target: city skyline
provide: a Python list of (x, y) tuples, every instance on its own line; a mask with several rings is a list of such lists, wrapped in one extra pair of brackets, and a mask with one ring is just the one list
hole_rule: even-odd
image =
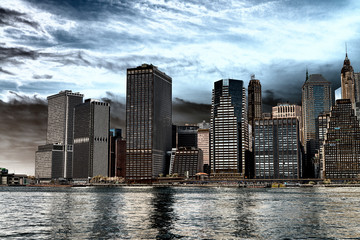
[[(348, 46), (348, 54), (355, 71), (359, 71), (360, 50), (356, 47), (359, 17), (353, 14), (360, 4), (355, 1), (333, 2), (325, 1), (314, 3), (307, 1), (296, 2), (280, 1), (243, 1), (239, 3), (220, 2), (200, 4), (194, 2), (168, 1), (121, 2), (116, 0), (87, 2), (65, 1), (60, 5), (55, 1), (30, 1), (1, 1), (0, 73), (1, 122), (2, 137), (0, 145), (1, 154), (0, 165), (16, 172), (31, 173), (34, 160), (29, 156), (38, 145), (44, 144), (44, 134), (46, 130), (46, 96), (67, 89), (84, 93), (88, 97), (94, 97), (110, 103), (113, 109), (112, 122), (117, 127), (125, 125), (125, 69), (147, 62), (156, 65), (174, 79), (173, 104), (175, 122), (199, 122), (210, 117), (211, 89), (214, 81), (225, 78), (242, 79), (246, 86), (252, 73), (262, 82), (264, 107), (270, 107), (280, 102), (300, 103), (301, 86), (304, 82), (306, 65), (310, 74), (319, 73), (332, 83), (335, 89), (340, 86), (340, 70), (345, 56), (345, 41)], [(160, 33), (163, 38), (155, 38)]]

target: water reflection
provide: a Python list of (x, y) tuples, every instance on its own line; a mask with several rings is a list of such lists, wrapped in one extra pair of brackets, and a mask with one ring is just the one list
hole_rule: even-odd
[(238, 238), (251, 238), (256, 237), (256, 228), (254, 224), (255, 222), (255, 213), (253, 212), (254, 206), (255, 208), (255, 203), (253, 199), (253, 193), (248, 191), (245, 191), (241, 189), (237, 195), (235, 201), (236, 201), (236, 205), (235, 209), (236, 215), (237, 216), (234, 221), (235, 223), (234, 230), (234, 236)]
[(174, 212), (173, 206), (175, 202), (174, 198), (174, 194), (176, 190), (174, 188), (166, 187), (154, 187), (153, 192), (154, 198), (153, 196), (152, 203), (153, 207), (150, 218), (151, 224), (151, 228), (155, 229), (157, 230), (156, 239), (170, 239), (179, 238), (180, 236), (172, 233), (173, 228), (174, 230), (173, 222), (177, 220), (177, 218)]

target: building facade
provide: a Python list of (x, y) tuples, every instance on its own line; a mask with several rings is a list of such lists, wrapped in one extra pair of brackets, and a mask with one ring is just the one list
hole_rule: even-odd
[[(35, 163), (35, 175), (39, 178), (49, 178), (49, 172), (51, 172), (51, 178), (63, 178), (68, 179), (72, 177), (72, 173), (73, 137), (73, 114), (75, 106), (83, 102), (83, 95), (79, 93), (74, 93), (70, 90), (66, 90), (58, 93), (59, 94), (52, 95), (47, 98), (48, 102), (48, 114), (47, 133), (46, 146), (39, 146), (39, 148), (35, 155), (36, 160)], [(43, 165), (50, 166), (51, 170), (44, 170)], [(62, 151), (62, 157), (59, 152), (59, 151)], [(47, 172), (45, 176), (41, 174)], [(48, 146), (50, 145), (55, 145), (52, 147)], [(53, 156), (56, 158), (49, 158)], [(57, 159), (61, 157), (61, 160)]]
[(260, 119), (262, 116), (262, 99), (261, 84), (259, 80), (255, 79), (255, 75), (252, 75), (248, 87), (248, 122), (253, 128), (255, 120)]
[(185, 125), (181, 126), (175, 126), (177, 127), (176, 136), (176, 147), (179, 148), (184, 147), (189, 148), (194, 147), (192, 148), (197, 148), (198, 146), (198, 142), (197, 131), (199, 127), (195, 125)]
[(126, 108), (126, 150), (127, 154), (126, 167), (126, 178), (130, 180), (150, 180), (167, 171), (165, 168), (167, 156), (166, 152), (171, 150), (172, 138), (172, 79), (153, 65), (144, 64), (136, 68), (127, 69), (127, 85)]
[(359, 121), (354, 114), (354, 110), (352, 107), (352, 103), (350, 99), (341, 99), (336, 101), (336, 105), (331, 110), (324, 146), (324, 158), (325, 168), (324, 177), (331, 179), (343, 179), (360, 178), (360, 132)]
[(84, 103), (75, 107), (74, 112), (74, 137), (73, 160), (73, 179), (87, 179), (99, 175), (104, 176), (108, 176), (108, 155), (109, 137), (110, 115), (110, 104), (91, 99), (87, 99)]
[(300, 140), (299, 123), (298, 118), (294, 117), (293, 118), (263, 119), (255, 121), (255, 126), (254, 130), (255, 138), (254, 148), (255, 168), (255, 179), (299, 179), (302, 175), (302, 156)]
[(245, 156), (246, 152), (249, 148), (249, 138), (248, 134), (249, 128), (248, 124), (246, 96), (245, 88), (243, 86), (243, 81), (231, 79), (224, 79), (215, 82), (212, 97), (211, 123), (210, 134), (210, 149), (211, 169), (213, 173), (237, 173), (244, 177), (245, 177), (245, 169), (246, 161)]

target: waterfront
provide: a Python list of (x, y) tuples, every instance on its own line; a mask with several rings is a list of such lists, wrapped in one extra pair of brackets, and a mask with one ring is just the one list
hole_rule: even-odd
[(0, 187), (0, 204), (2, 211), (0, 218), (0, 239), (159, 239), (324, 239), (360, 239), (360, 227), (358, 223), (360, 215), (360, 188), (290, 188), (268, 189), (218, 188), (209, 187), (205, 188), (195, 187), (152, 187), (120, 187), (114, 188), (92, 187), (72, 188)]

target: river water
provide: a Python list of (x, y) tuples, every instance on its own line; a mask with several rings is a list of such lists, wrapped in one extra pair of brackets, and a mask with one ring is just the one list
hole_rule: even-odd
[(111, 188), (93, 187), (69, 188), (4, 187), (0, 187), (0, 239), (360, 239), (360, 188), (320, 188), (244, 189), (239, 188), (185, 187), (123, 187)]

